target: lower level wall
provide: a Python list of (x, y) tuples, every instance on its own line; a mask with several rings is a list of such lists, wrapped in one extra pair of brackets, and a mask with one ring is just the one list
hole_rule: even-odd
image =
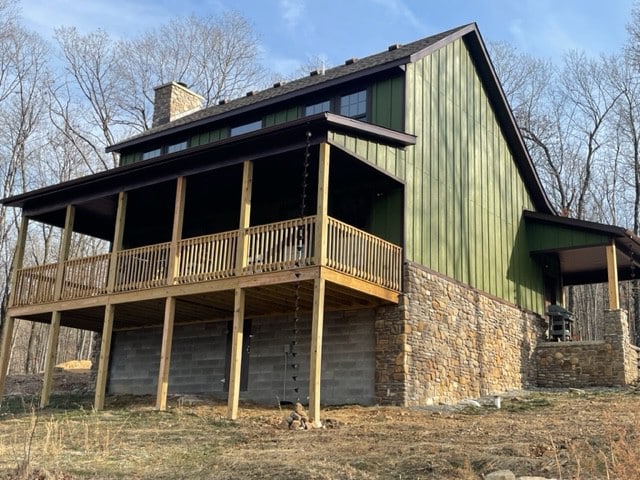
[[(249, 343), (248, 363), (242, 366), (248, 373), (247, 389), (241, 392), (241, 399), (274, 405), (279, 400), (306, 400), (308, 396), (309, 361), (311, 320), (307, 316), (299, 320), (296, 336), (295, 359), (290, 352), (293, 339), (294, 320), (291, 316), (252, 319)], [(373, 310), (331, 313), (325, 316), (321, 389), (323, 403), (332, 404), (358, 403), (374, 404), (374, 354), (375, 344)], [(214, 395), (226, 399), (225, 381), (227, 367), (229, 325), (226, 321), (184, 325), (175, 325), (170, 366), (169, 394), (197, 393)], [(108, 393), (155, 394), (156, 390), (162, 339), (162, 328), (113, 332)], [(299, 366), (296, 371), (290, 366), (295, 363)]]
[(530, 386), (534, 383), (536, 366), (533, 353), (538, 341), (543, 338), (546, 322), (540, 317), (425, 269), (410, 262), (405, 268), (405, 295), (401, 305), (379, 310), (376, 324), (377, 341), (376, 356), (376, 400), (381, 403), (413, 406), (456, 402), (464, 398), (471, 398)]

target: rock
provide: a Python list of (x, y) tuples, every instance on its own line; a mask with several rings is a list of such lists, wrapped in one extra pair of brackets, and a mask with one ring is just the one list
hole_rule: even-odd
[(298, 429), (302, 428), (302, 423), (298, 420), (293, 420), (290, 425), (290, 429)]
[(586, 394), (586, 391), (578, 388), (570, 388), (567, 390), (571, 393), (574, 393), (580, 395), (582, 395)]
[(474, 400), (470, 399), (466, 399), (461, 401), (457, 404), (465, 406), (471, 406), (479, 408), (481, 407), (480, 403)]
[(509, 470), (500, 470), (488, 474), (484, 476), (484, 480), (516, 480), (515, 474)]

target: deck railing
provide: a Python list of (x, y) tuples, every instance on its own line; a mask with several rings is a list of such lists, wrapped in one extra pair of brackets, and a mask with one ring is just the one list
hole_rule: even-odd
[(151, 288), (166, 285), (168, 268), (168, 259), (170, 246), (170, 242), (158, 244), (120, 251), (117, 256), (117, 269), (115, 291), (120, 292), (139, 290)]
[[(168, 279), (171, 242), (124, 250), (117, 253), (114, 292), (137, 291), (166, 285), (170, 283), (184, 284), (228, 278), (237, 275), (249, 275), (280, 270), (287, 270), (318, 264), (314, 242), (316, 231), (316, 216), (251, 227), (246, 232), (248, 259), (244, 267), (236, 271), (240, 231), (232, 231), (185, 239), (178, 242), (177, 251), (178, 261), (174, 279)], [(329, 217), (327, 236), (327, 266), (343, 273), (398, 291), (401, 287), (402, 248), (335, 219)], [(110, 253), (96, 256), (67, 260), (63, 265), (64, 271), (61, 299), (68, 300), (106, 294), (110, 259)], [(53, 302), (58, 263), (20, 269), (17, 273), (13, 304), (17, 306)]]
[(180, 260), (176, 279), (176, 283), (184, 284), (203, 281), (226, 278), (233, 276), (234, 272), (238, 235), (238, 230), (186, 239), (179, 242), (179, 256)]
[(402, 248), (340, 221), (330, 217), (328, 226), (327, 257), (327, 266), (359, 278), (373, 282), (394, 290), (400, 291), (401, 282)]
[(16, 276), (15, 293), (13, 301), (14, 305), (24, 305), (46, 303), (53, 301), (57, 271), (57, 263), (25, 268), (18, 271)]
[(248, 247), (248, 260), (247, 265), (243, 270), (243, 274), (249, 274), (272, 271), (289, 269), (313, 264), (313, 243), (315, 231), (315, 216), (302, 218), (252, 227), (248, 229), (247, 235)]
[(106, 293), (110, 254), (104, 254), (96, 256), (67, 260), (64, 264), (64, 281), (61, 296), (62, 299), (67, 299), (80, 298), (104, 294)]

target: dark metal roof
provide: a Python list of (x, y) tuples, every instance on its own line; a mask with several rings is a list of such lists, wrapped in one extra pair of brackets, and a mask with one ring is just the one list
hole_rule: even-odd
[(107, 148), (108, 152), (117, 151), (170, 134), (193, 128), (280, 102), (326, 88), (397, 67), (411, 62), (416, 54), (450, 41), (475, 28), (475, 23), (459, 27), (386, 51), (357, 60), (351, 63), (327, 69), (324, 73), (310, 75), (264, 90), (217, 105), (211, 106), (152, 129)]

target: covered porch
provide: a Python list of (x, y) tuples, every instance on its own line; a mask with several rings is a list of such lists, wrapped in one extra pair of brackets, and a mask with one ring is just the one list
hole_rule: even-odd
[[(295, 130), (309, 140), (266, 150), (264, 142), (238, 150), (237, 140), (223, 149), (202, 149), (196, 155), (174, 154), (154, 165), (128, 165), (132, 175), (125, 180), (119, 169), (4, 201), (6, 205), (23, 207), (23, 220), (13, 272), (11, 298), (0, 357), (0, 389), (6, 374), (14, 318), (50, 323), (50, 329), (41, 405), (48, 404), (60, 325), (102, 332), (95, 405), (98, 410), (104, 407), (112, 331), (152, 326), (163, 326), (156, 407), (166, 409), (173, 325), (209, 320), (233, 320), (233, 333), (229, 380), (229, 418), (237, 417), (244, 318), (307, 312), (313, 317), (310, 344), (309, 400), (311, 417), (319, 420), (323, 322), (324, 311), (368, 308), (397, 302), (402, 286), (402, 184), (326, 142), (326, 132), (310, 138), (299, 124)], [(23, 258), (29, 220), (47, 223), (61, 227), (59, 261), (44, 265), (24, 266)], [(95, 256), (71, 258), (72, 236), (79, 233), (110, 241), (109, 251)], [(216, 158), (204, 165), (205, 158)]]

